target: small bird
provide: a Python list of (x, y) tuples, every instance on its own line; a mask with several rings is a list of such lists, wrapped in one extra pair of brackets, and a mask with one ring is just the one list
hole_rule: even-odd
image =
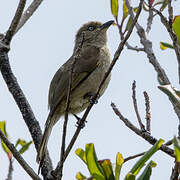
[[(50, 84), (48, 102), (50, 110), (45, 126), (45, 130), (39, 147), (37, 156), (36, 161), (41, 164), (44, 158), (47, 147), (48, 140), (53, 127), (55, 124), (65, 112), (66, 108), (66, 102), (69, 85), (69, 81), (71, 74), (70, 72), (72, 71), (72, 77), (71, 92), (69, 109), (69, 113), (74, 114), (80, 113), (86, 108), (87, 108), (93, 95), (96, 93), (101, 82), (111, 63), (111, 58), (107, 44), (107, 29), (112, 25), (114, 21), (109, 21), (103, 24), (100, 22), (96, 22), (92, 21), (85, 24), (79, 29), (76, 35), (74, 48), (72, 56), (61, 66), (55, 74)], [(100, 92), (99, 97), (103, 94), (107, 87), (109, 83), (111, 75), (109, 75), (102, 87)], [(71, 69), (73, 64), (73, 70)]]

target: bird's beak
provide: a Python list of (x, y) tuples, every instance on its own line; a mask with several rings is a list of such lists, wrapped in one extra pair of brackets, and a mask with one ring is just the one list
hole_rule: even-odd
[(112, 20), (110, 21), (109, 21), (103, 24), (100, 28), (101, 30), (105, 29), (106, 30), (115, 22)]

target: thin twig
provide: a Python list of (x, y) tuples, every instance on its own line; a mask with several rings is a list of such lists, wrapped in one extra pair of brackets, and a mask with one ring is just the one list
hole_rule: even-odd
[(13, 161), (11, 157), (9, 160), (9, 165), (8, 174), (6, 180), (12, 180), (12, 176), (13, 168), (13, 163), (12, 165)]
[(63, 128), (62, 143), (61, 148), (61, 152), (60, 161), (61, 167), (59, 171), (58, 171), (59, 173), (57, 174), (57, 178), (60, 179), (62, 178), (62, 173), (64, 161), (63, 162), (65, 150), (65, 142), (67, 129), (68, 115), (70, 103), (70, 97), (71, 93), (73, 72), (75, 63), (80, 56), (83, 43), (84, 39), (84, 34), (82, 34), (82, 38), (75, 52), (73, 57), (73, 61), (71, 65), (70, 75), (68, 91), (66, 103), (65, 118)]
[(16, 34), (28, 20), (33, 14), (37, 9), (43, 1), (44, 0), (34, 0), (23, 14), (18, 25), (16, 29), (16, 33), (15, 31)]
[(175, 164), (173, 170), (172, 168), (172, 173), (170, 179), (171, 180), (180, 180), (178, 179), (180, 172), (180, 163), (176, 161), (175, 160)]
[(134, 81), (132, 85), (132, 96), (134, 108), (136, 115), (136, 116), (138, 120), (139, 125), (142, 131), (145, 131), (145, 127), (142, 122), (141, 119), (140, 115), (139, 115), (137, 103), (136, 96), (136, 81)]
[(34, 171), (27, 163), (16, 149), (13, 144), (9, 142), (9, 141), (5, 136), (1, 130), (0, 131), (0, 137), (12, 153), (15, 158), (23, 168), (30, 176), (32, 178), (35, 180), (41, 180), (41, 179)]
[(165, 143), (166, 146), (169, 146), (173, 144), (173, 139), (170, 140)]
[(172, 0), (168, 0), (168, 6), (169, 20), (169, 25), (172, 30), (173, 17), (173, 13)]
[(19, 3), (19, 4), (13, 19), (7, 32), (5, 36), (2, 41), (7, 45), (9, 45), (12, 39), (13, 35), (14, 35), (19, 22), (23, 12), (26, 2), (26, 0), (20, 0)]
[(146, 114), (146, 131), (150, 133), (151, 133), (151, 119), (150, 108), (150, 104), (149, 97), (146, 91), (143, 92), (145, 100)]
[[(122, 115), (114, 103), (111, 103), (111, 105), (113, 109), (115, 114), (123, 121), (125, 125), (138, 135), (140, 136), (151, 144), (154, 145), (157, 141), (157, 139), (152, 136), (147, 132), (143, 132), (135, 126), (126, 118)], [(174, 157), (174, 151), (170, 148), (164, 145), (163, 144), (160, 148), (160, 150), (161, 150), (172, 157)]]
[(128, 161), (136, 158), (144, 155), (146, 152), (143, 152), (132, 156), (130, 156), (126, 158), (124, 158), (124, 163)]
[[(98, 89), (97, 93), (93, 96), (92, 101), (95, 102), (102, 87), (105, 81), (109, 75), (112, 70), (112, 69), (117, 61), (123, 49), (125, 44), (130, 36), (136, 23), (142, 9), (143, 0), (140, 0), (140, 1), (136, 15), (136, 16), (133, 21), (133, 22), (130, 27), (128, 32), (125, 37), (121, 42), (118, 47), (117, 51), (115, 52), (114, 57), (110, 66), (108, 70), (105, 74), (102, 81), (101, 82)], [(54, 172), (56, 175), (59, 170), (61, 166), (61, 163), (63, 163), (67, 157), (73, 146), (82, 128), (82, 126), (84, 123), (90, 111), (94, 104), (92, 102), (87, 108), (83, 116), (80, 120), (78, 124), (79, 124), (68, 146), (64, 154), (64, 157), (63, 162), (59, 162)]]
[[(173, 32), (172, 25), (170, 25), (170, 24), (166, 17), (159, 11), (154, 8), (151, 9), (156, 12), (160, 17), (161, 18), (161, 22), (163, 23), (167, 30), (173, 42), (173, 44), (176, 55), (178, 63), (179, 82), (180, 84), (180, 46), (178, 44), (178, 40), (176, 34)], [(169, 19), (170, 17), (170, 22), (171, 20), (172, 16), (170, 13)], [(170, 9), (169, 11), (171, 11)]]

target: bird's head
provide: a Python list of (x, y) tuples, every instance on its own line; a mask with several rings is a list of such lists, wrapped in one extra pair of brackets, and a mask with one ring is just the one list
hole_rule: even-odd
[(107, 34), (106, 32), (108, 28), (112, 25), (114, 21), (109, 21), (103, 24), (100, 22), (93, 21), (85, 24), (79, 29), (76, 35), (75, 42), (75, 50), (82, 39), (83, 39), (83, 45), (90, 45), (100, 47), (100, 48), (106, 45), (107, 41)]

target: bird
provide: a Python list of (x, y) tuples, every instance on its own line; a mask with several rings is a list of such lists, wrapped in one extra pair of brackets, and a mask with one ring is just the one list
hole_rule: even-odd
[[(36, 159), (37, 163), (42, 163), (46, 153), (47, 145), (49, 137), (51, 133), (53, 127), (60, 118), (65, 114), (66, 106), (66, 102), (68, 91), (70, 77), (72, 77), (71, 84), (71, 93), (70, 98), (69, 109), (68, 113), (74, 115), (81, 112), (87, 108), (90, 102), (91, 97), (96, 93), (101, 82), (110, 65), (111, 61), (111, 57), (107, 43), (107, 29), (115, 22), (111, 20), (105, 23), (103, 23), (96, 21), (92, 21), (85, 24), (78, 30), (75, 39), (75, 43), (72, 55), (57, 71), (54, 76), (50, 84), (49, 90), (48, 101), (48, 105), (50, 110), (45, 124), (45, 128), (40, 145), (38, 150)], [(102, 87), (99, 93), (99, 97), (103, 94), (107, 87), (110, 81), (111, 77), (111, 73), (110, 73)], [(72, 74), (70, 73), (72, 70)]]

